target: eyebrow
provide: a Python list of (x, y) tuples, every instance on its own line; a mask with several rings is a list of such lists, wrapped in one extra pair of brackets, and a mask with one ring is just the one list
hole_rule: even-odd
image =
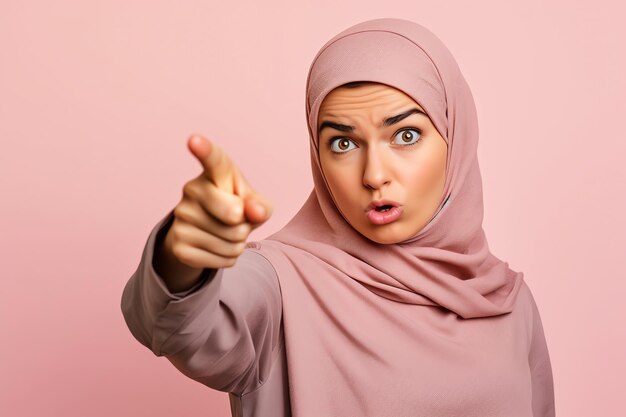
[[(397, 115), (388, 117), (383, 120), (382, 126), (387, 127), (397, 123), (401, 121), (407, 117), (415, 113), (427, 116), (423, 111), (417, 108), (413, 108)], [(321, 123), (318, 131), (318, 135), (326, 127), (332, 128), (339, 131), (346, 132), (353, 132), (355, 128), (354, 126), (341, 124), (330, 121), (325, 121)]]

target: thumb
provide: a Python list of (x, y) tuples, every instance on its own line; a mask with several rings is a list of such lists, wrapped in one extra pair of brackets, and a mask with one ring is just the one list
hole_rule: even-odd
[(267, 220), (272, 215), (273, 207), (271, 203), (263, 196), (256, 192), (248, 182), (241, 171), (238, 168), (235, 172), (235, 186), (236, 194), (242, 197), (244, 208), (244, 215), (246, 220), (252, 224), (253, 229), (259, 226)]
[(272, 204), (262, 196), (254, 192), (244, 198), (244, 210), (246, 219), (252, 223), (255, 228), (259, 226), (271, 217), (273, 210)]

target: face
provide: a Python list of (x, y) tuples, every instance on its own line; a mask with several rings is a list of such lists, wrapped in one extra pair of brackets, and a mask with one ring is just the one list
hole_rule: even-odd
[[(372, 241), (383, 244), (398, 243), (418, 233), (432, 218), (442, 198), (446, 172), (447, 144), (421, 106), (403, 92), (387, 85), (375, 83), (362, 85), (355, 88), (339, 87), (330, 92), (321, 103), (318, 119), (319, 154), (322, 169), (338, 208), (353, 228)], [(385, 213), (372, 213), (372, 219), (368, 214), (368, 206), (375, 200), (392, 200), (400, 207)], [(407, 112), (417, 108), (417, 112)]]

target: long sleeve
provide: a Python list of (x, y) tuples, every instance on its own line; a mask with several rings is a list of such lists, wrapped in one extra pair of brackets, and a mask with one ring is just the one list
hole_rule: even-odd
[(206, 269), (201, 280), (192, 288), (183, 292), (171, 293), (163, 280), (156, 272), (153, 265), (153, 256), (156, 242), (173, 222), (172, 210), (153, 228), (148, 238), (138, 267), (126, 284), (121, 298), (121, 309), (127, 325), (133, 336), (157, 356), (164, 356), (185, 375), (213, 389), (242, 395), (255, 389), (265, 381), (280, 350), (282, 309), (280, 290), (276, 273), (270, 262), (258, 253), (246, 248), (234, 266), (228, 268)]
[(541, 317), (535, 301), (531, 294), (533, 314), (533, 327), (531, 344), (529, 352), (529, 363), (531, 375), (532, 387), (532, 408), (534, 417), (555, 417), (555, 398), (554, 391), (553, 376), (550, 357), (543, 328)]

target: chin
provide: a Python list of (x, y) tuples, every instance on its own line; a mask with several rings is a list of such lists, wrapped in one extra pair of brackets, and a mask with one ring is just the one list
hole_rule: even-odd
[(371, 240), (375, 242), (376, 243), (385, 245), (394, 244), (395, 244), (405, 239), (400, 239), (382, 240), (374, 238), (368, 238)]
[(393, 244), (401, 242), (409, 237), (399, 233), (393, 230), (399, 228), (393, 228), (382, 226), (377, 226), (377, 229), (373, 229), (369, 228), (366, 230), (360, 230), (360, 233), (367, 238), (372, 241), (381, 244)]

